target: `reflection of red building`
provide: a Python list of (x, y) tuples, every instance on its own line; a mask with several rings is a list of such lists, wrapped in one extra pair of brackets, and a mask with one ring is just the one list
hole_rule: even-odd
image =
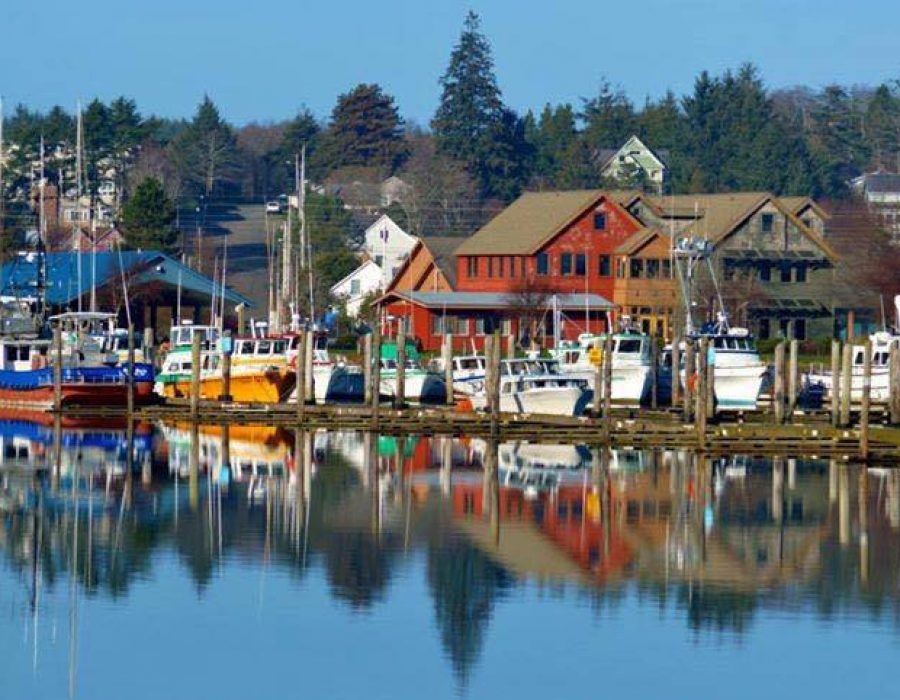
[[(632, 560), (633, 552), (623, 538), (613, 517), (608, 533), (604, 530), (598, 507), (596, 494), (579, 486), (561, 486), (553, 493), (541, 493), (535, 499), (526, 498), (521, 489), (500, 487), (499, 510), (501, 523), (521, 522), (535, 524), (542, 534), (582, 568), (589, 571), (598, 578), (605, 579), (623, 569)], [(453, 484), (452, 499), (454, 515), (461, 518), (485, 518), (491, 513), (485, 510), (484, 484)]]

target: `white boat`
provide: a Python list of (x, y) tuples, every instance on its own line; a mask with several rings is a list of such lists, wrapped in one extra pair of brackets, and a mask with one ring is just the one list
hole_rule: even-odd
[[(566, 376), (552, 370), (552, 362), (524, 358), (520, 359), (501, 360), (501, 366), (499, 408), (500, 412), (517, 413), (531, 413), (561, 415), (577, 415), (583, 412), (590, 395), (586, 392), (587, 384), (584, 380)], [(473, 407), (477, 410), (484, 410), (487, 404), (486, 394), (483, 390), (470, 396)]]
[[(872, 353), (872, 367), (870, 389), (870, 396), (872, 401), (881, 403), (889, 401), (890, 385), (890, 350), (893, 343), (900, 343), (900, 335), (884, 331), (872, 334), (870, 338)], [(850, 395), (852, 401), (861, 401), (863, 393), (865, 353), (865, 346), (855, 344), (852, 348), (851, 385)], [(833, 390), (833, 378), (830, 371), (822, 370), (818, 372), (810, 372), (805, 377), (805, 383), (810, 387), (820, 385), (824, 388), (826, 398), (831, 398)]]
[[(650, 336), (628, 331), (612, 334), (612, 360), (611, 399), (613, 404), (622, 405), (639, 405), (649, 392), (651, 367), (650, 346)], [(597, 368), (602, 361), (602, 349), (606, 339), (605, 335), (582, 334), (577, 341), (562, 341), (554, 353), (560, 373), (586, 381), (590, 387), (595, 385)], [(600, 399), (604, 397), (603, 391), (606, 387), (601, 387)]]

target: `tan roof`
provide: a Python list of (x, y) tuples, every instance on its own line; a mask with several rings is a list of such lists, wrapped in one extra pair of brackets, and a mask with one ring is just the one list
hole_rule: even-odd
[(622, 243), (614, 250), (614, 254), (625, 255), (633, 255), (662, 232), (657, 228), (649, 228), (639, 230), (633, 234)]
[(822, 219), (830, 218), (827, 212), (817, 203), (811, 197), (801, 196), (778, 197), (778, 199), (794, 214), (798, 214), (808, 207), (811, 207)]
[(529, 192), (523, 194), (472, 236), (464, 241), (456, 251), (456, 255), (520, 255), (529, 254), (560, 232), (571, 222), (605, 195), (602, 190), (576, 190), (561, 192)]

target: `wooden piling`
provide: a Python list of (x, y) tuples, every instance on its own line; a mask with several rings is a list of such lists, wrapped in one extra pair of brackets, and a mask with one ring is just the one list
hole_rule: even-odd
[(191, 388), (190, 405), (191, 418), (196, 421), (199, 414), (201, 363), (202, 362), (201, 351), (202, 334), (196, 331), (192, 336)]
[(295, 386), (297, 421), (299, 425), (304, 421), (307, 398), (306, 389), (306, 368), (307, 370), (306, 358), (307, 334), (301, 330), (298, 340), (298, 347), (296, 363), (296, 377)]
[(837, 340), (832, 340), (831, 347), (831, 394), (830, 401), (831, 423), (833, 427), (839, 426), (840, 414), (841, 352), (841, 342)]
[(681, 338), (677, 335), (673, 340), (671, 354), (671, 405), (674, 409), (679, 406), (681, 401), (681, 382), (680, 375), (681, 353)]
[(596, 364), (593, 382), (593, 391), (594, 395), (593, 402), (593, 411), (596, 418), (602, 417), (603, 401), (604, 377), (605, 361), (602, 355), (600, 361)]
[(840, 380), (840, 426), (848, 426), (850, 421), (852, 390), (852, 361), (853, 347), (852, 343), (848, 342), (843, 345), (841, 377)]
[(515, 336), (511, 334), (506, 336), (506, 359), (514, 359), (516, 354), (515, 349)]
[(231, 337), (221, 339), (223, 343), (221, 354), (222, 380), (221, 394), (219, 400), (225, 402), (232, 402), (231, 390), (232, 368), (232, 360)]
[(650, 337), (650, 379), (651, 385), (650, 390), (651, 394), (650, 398), (651, 404), (651, 408), (655, 410), (658, 408), (658, 388), (659, 348), (659, 340), (655, 335)]
[(700, 339), (697, 355), (697, 385), (695, 411), (695, 425), (699, 444), (702, 449), (705, 445), (705, 438), (707, 422), (707, 373), (709, 350), (709, 339), (704, 337)]
[(715, 357), (715, 353), (708, 341), (707, 352), (706, 381), (705, 387), (706, 407), (706, 420), (715, 419), (716, 415), (715, 384), (715, 361), (711, 362), (710, 359)]
[(892, 424), (900, 424), (900, 340), (896, 340), (891, 343), (889, 361), (889, 402), (890, 420)]
[(870, 342), (866, 341), (863, 351), (864, 355), (862, 394), (861, 408), (859, 428), (860, 452), (860, 456), (862, 460), (867, 460), (869, 456), (869, 431), (871, 399), (872, 357), (872, 347)]
[(373, 427), (377, 429), (379, 422), (380, 394), (381, 386), (381, 354), (382, 348), (381, 329), (380, 322), (376, 322), (373, 327), (372, 336), (372, 353), (373, 357), (371, 378), (372, 378), (371, 394), (372, 418)]
[(372, 334), (369, 333), (363, 336), (363, 362), (364, 384), (364, 402), (367, 406), (371, 403), (372, 391), (372, 385), (371, 381), (372, 373)]
[(53, 329), (53, 343), (55, 356), (53, 369), (54, 397), (54, 410), (60, 413), (62, 406), (62, 385), (63, 363), (62, 340), (62, 332), (61, 327), (58, 322)]
[(792, 415), (797, 406), (799, 386), (799, 341), (796, 339), (791, 339), (789, 349), (788, 380), (788, 402), (787, 411), (788, 417)]
[(155, 345), (154, 328), (150, 327), (146, 327), (143, 332), (143, 340), (142, 344), (144, 361), (152, 366), (156, 367), (156, 358)]
[(306, 403), (315, 403), (314, 382), (314, 376), (313, 371), (314, 361), (315, 337), (312, 330), (306, 330), (304, 334), (305, 338), (305, 374), (304, 378), (305, 396)]
[(402, 408), (405, 403), (406, 352), (406, 333), (402, 320), (399, 324), (398, 332), (396, 338), (396, 364), (394, 404), (398, 408)]
[(127, 392), (127, 415), (128, 425), (132, 424), (134, 413), (135, 389), (134, 375), (135, 373), (135, 348), (134, 327), (130, 323), (128, 326), (127, 351), (128, 355)]
[(604, 340), (603, 353), (602, 359), (603, 365), (603, 411), (604, 429), (607, 442), (611, 433), (612, 425), (612, 389), (613, 353), (613, 340), (611, 335), (607, 335)]
[(236, 305), (237, 319), (237, 335), (243, 335), (245, 331), (245, 307), (243, 303)]
[(784, 423), (785, 417), (784, 389), (785, 383), (785, 344), (783, 340), (777, 344), (775, 348), (775, 373), (772, 397), (775, 423), (780, 425)]
[[(689, 423), (693, 420), (694, 398), (696, 391), (696, 373), (695, 340), (690, 338), (685, 340), (685, 377), (684, 388), (683, 421)], [(675, 371), (681, 373), (676, 367)]]
[(454, 390), (453, 361), (453, 339), (452, 334), (444, 334), (442, 348), (442, 359), (444, 368), (445, 400), (448, 405), (453, 405), (455, 401)]

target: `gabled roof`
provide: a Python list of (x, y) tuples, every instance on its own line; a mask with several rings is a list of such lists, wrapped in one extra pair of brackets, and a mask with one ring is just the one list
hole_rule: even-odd
[(360, 275), (365, 270), (370, 267), (373, 267), (378, 270), (379, 275), (384, 274), (380, 267), (374, 261), (367, 257), (366, 257), (359, 266), (329, 288), (332, 293), (339, 287), (348, 281)]
[[(96, 285), (98, 289), (111, 284), (120, 285), (123, 273), (130, 286), (159, 283), (175, 288), (179, 285), (185, 291), (208, 297), (214, 293), (221, 294), (221, 289), (212, 280), (162, 253), (153, 251), (123, 251), (119, 252), (76, 253), (64, 252), (46, 254), (46, 299), (49, 304), (57, 306), (65, 305), (88, 293), (93, 285), (93, 269), (96, 268)], [(38, 256), (34, 254), (17, 255), (0, 268), (0, 288), (5, 296), (34, 296), (37, 290)], [(226, 287), (225, 298), (229, 303), (253, 306), (252, 302), (242, 295)]]
[(627, 216), (633, 218), (603, 190), (574, 190), (570, 191), (526, 192), (502, 211), (472, 236), (464, 241), (456, 251), (456, 255), (524, 255), (533, 253), (561, 232), (586, 211), (595, 206), (603, 199), (609, 200)]
[(465, 239), (457, 237), (439, 236), (420, 239), (421, 243), (426, 246), (432, 256), (434, 263), (452, 288), (456, 288), (456, 274), (457, 270), (455, 252)]
[(823, 219), (830, 218), (830, 215), (817, 203), (811, 197), (803, 196), (783, 196), (778, 198), (794, 215), (799, 215), (808, 208), (812, 208), (819, 217)]
[[(382, 303), (390, 297), (395, 297), (427, 308), (440, 309), (444, 308), (483, 309), (487, 310), (504, 308), (512, 305), (515, 300), (515, 293), (473, 292), (406, 292), (394, 291), (381, 298), (378, 303)], [(595, 309), (613, 309), (616, 305), (598, 294), (556, 294), (557, 304), (560, 309), (570, 309), (583, 310), (587, 307)]]
[(627, 149), (629, 149), (626, 155), (630, 155), (631, 150), (628, 146), (639, 146), (642, 151), (641, 155), (648, 155), (663, 168), (668, 167), (665, 158), (669, 153), (662, 151), (655, 151), (646, 144), (636, 135), (631, 135), (619, 149), (599, 149), (598, 154), (601, 168), (605, 168), (613, 159)]
[(660, 235), (666, 235), (658, 228), (648, 228), (639, 230), (623, 242), (614, 250), (614, 254), (625, 255), (632, 255), (638, 252), (642, 248)]

